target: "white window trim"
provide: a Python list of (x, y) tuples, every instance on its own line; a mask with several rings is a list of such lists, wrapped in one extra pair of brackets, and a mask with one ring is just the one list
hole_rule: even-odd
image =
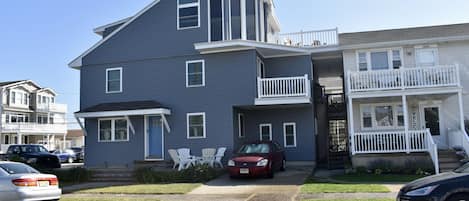
[[(129, 123), (126, 118), (122, 118), (124, 117), (120, 118), (102, 118), (98, 119), (98, 142), (101, 143), (106, 143), (113, 142), (111, 143), (118, 142), (128, 142), (130, 137), (128, 136), (130, 135), (129, 128)], [(116, 120), (126, 120), (127, 124), (127, 139), (125, 140), (115, 140), (115, 124)], [(111, 140), (101, 140), (100, 137), (100, 122), (103, 121), (108, 121), (110, 120), (111, 122)]]
[(260, 124), (259, 127), (259, 138), (262, 142), (263, 139), (262, 138), (262, 128), (265, 127), (269, 127), (269, 140), (272, 141), (272, 124), (270, 123), (263, 123), (265, 124)]
[[(205, 139), (206, 137), (206, 113), (204, 112), (200, 112), (196, 113), (187, 113), (186, 125), (187, 139)], [(190, 117), (192, 116), (202, 116), (203, 118), (203, 136), (195, 137), (191, 137), (190, 134)]]
[[(239, 138), (243, 138), (247, 137), (245, 136), (246, 132), (245, 134), (246, 127), (245, 129), (246, 126), (244, 117), (245, 117), (243, 113), (239, 113), (238, 116), (238, 136)], [(243, 129), (241, 129), (241, 124), (243, 124), (244, 125)], [(242, 116), (242, 121), (241, 119)]]
[[(208, 8), (207, 6), (208, 14), (208, 42), (212, 42), (211, 37), (211, 9), (211, 0), (208, 0)], [(224, 41), (226, 40), (225, 31), (225, 1), (223, 0), (221, 1), (222, 11), (222, 41)]]
[[(118, 93), (122, 93), (123, 91), (123, 87), (122, 89), (123, 83), (123, 68), (121, 67), (117, 67), (115, 68), (107, 68), (106, 71), (106, 93), (109, 94)], [(119, 70), (120, 76), (120, 90), (116, 91), (110, 91), (108, 90), (109, 88), (108, 84), (109, 80), (109, 75), (108, 77), (109, 71), (116, 71), (114, 70)]]
[[(204, 87), (205, 85), (205, 60), (192, 60), (190, 61), (186, 61), (186, 87), (189, 88)], [(190, 85), (189, 82), (189, 64), (193, 64), (194, 63), (202, 63), (202, 84), (196, 85)]]
[[(200, 0), (196, 0), (198, 1), (195, 3), (191, 3), (181, 4), (180, 5), (179, 0), (177, 0), (177, 30), (185, 30), (189, 29), (200, 28), (200, 19), (201, 21), (200, 12)], [(198, 24), (197, 26), (187, 27), (180, 27), (179, 11), (181, 8), (185, 8), (194, 7), (197, 6), (198, 10)]]
[[(397, 106), (399, 106), (403, 104), (399, 102), (387, 102), (389, 103), (385, 103), (365, 104), (361, 104), (360, 107), (360, 121), (361, 129), (367, 131), (379, 130), (400, 129), (404, 129), (404, 126), (398, 126), (398, 117)], [(393, 126), (377, 126), (375, 110), (375, 107), (379, 107), (380, 106), (392, 106), (393, 118)], [(364, 127), (363, 115), (364, 107), (371, 107), (371, 109), (372, 127)]]
[[(296, 123), (292, 122), (287, 122), (289, 123), (284, 123), (283, 125), (284, 141), (284, 147), (287, 148), (297, 147), (297, 138), (296, 131), (297, 133), (296, 128)], [(287, 126), (293, 126), (294, 145), (287, 145), (287, 139), (286, 141), (287, 136), (286, 129)]]
[(356, 71), (360, 71), (360, 64), (359, 55), (360, 53), (364, 53), (366, 54), (367, 66), (367, 70), (365, 71), (381, 71), (379, 70), (374, 70), (372, 69), (371, 58), (371, 53), (374, 52), (382, 52), (386, 51), (388, 55), (388, 69), (381, 69), (384, 70), (393, 70), (393, 51), (398, 50), (400, 51), (401, 67), (402, 69), (405, 65), (404, 56), (403, 51), (405, 50), (401, 47), (394, 47), (392, 48), (385, 48), (375, 49), (357, 50), (356, 53)]
[[(435, 65), (433, 66), (438, 66), (439, 64), (439, 53), (437, 45), (430, 45), (429, 47), (417, 46), (414, 47), (415, 51), (415, 63), (416, 67), (426, 67), (424, 66), (422, 66), (418, 58), (417, 53), (420, 51), (429, 50), (434, 51), (435, 55)], [(431, 67), (432, 66), (425, 66), (427, 67)]]
[[(25, 107), (29, 106), (30, 104), (30, 94), (27, 92), (22, 90), (16, 89), (11, 89), (10, 92), (9, 101), (10, 105), (14, 106)], [(13, 91), (15, 94), (15, 103), (11, 103)], [(26, 103), (26, 104), (23, 103), (25, 94), (27, 96)], [(18, 98), (19, 97), (21, 98)]]

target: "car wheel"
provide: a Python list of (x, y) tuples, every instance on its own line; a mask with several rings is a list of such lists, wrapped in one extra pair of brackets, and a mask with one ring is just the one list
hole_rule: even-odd
[(67, 161), (69, 162), (67, 163), (73, 163), (74, 161), (75, 160), (71, 157), (69, 157)]
[(469, 194), (457, 194), (450, 197), (450, 198), (445, 201), (469, 201)]
[(284, 158), (282, 161), (282, 165), (280, 169), (281, 171), (285, 171), (286, 169), (286, 161)]

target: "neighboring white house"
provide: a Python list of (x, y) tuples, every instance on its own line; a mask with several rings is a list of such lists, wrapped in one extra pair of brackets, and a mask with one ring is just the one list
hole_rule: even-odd
[(79, 147), (83, 147), (84, 145), (84, 134), (82, 130), (78, 129), (74, 130), (68, 130), (66, 137), (66, 148)]
[(67, 133), (66, 115), (67, 105), (56, 103), (56, 94), (51, 88), (42, 88), (34, 82), (30, 80), (20, 80), (22, 81), (0, 82), (0, 153), (4, 153), (11, 144), (41, 144), (50, 150), (60, 149), (65, 145), (64, 140)]

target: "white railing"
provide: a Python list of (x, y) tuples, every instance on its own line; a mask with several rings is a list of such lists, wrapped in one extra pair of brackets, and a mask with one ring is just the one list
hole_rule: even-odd
[(258, 78), (258, 98), (265, 98), (286, 97), (311, 97), (311, 89), (310, 82), (308, 78), (308, 74), (303, 76), (299, 77), (273, 78)]
[(49, 103), (51, 104), (37, 104), (36, 109), (40, 111), (44, 111), (48, 112), (49, 111), (53, 112), (66, 113), (67, 111), (67, 105), (65, 104)]
[(349, 91), (354, 92), (358, 92), (378, 90), (408, 89), (453, 86), (459, 86), (460, 82), (459, 69), (458, 65), (447, 65), (445, 66), (410, 68), (404, 68), (393, 70), (382, 70), (358, 72), (349, 72)]
[(313, 31), (309, 31), (303, 32), (303, 31), (292, 33), (279, 34), (275, 37), (275, 41), (271, 41), (271, 42), (283, 45), (293, 46), (306, 47), (321, 47), (339, 45), (338, 32), (338, 28), (334, 29), (321, 30)]
[(359, 154), (368, 154), (391, 153), (400, 153), (423, 152), (428, 152), (431, 157), (435, 167), (435, 171), (439, 173), (438, 156), (437, 147), (433, 139), (429, 130), (419, 130), (417, 131), (408, 131), (407, 133), (404, 131), (369, 132), (359, 133), (354, 133), (351, 138), (352, 140), (351, 144), (353, 145), (352, 150), (352, 155)]
[(3, 123), (1, 127), (2, 132), (23, 133), (33, 133), (54, 134), (62, 134), (67, 132), (67, 125), (65, 124), (49, 124), (27, 123)]

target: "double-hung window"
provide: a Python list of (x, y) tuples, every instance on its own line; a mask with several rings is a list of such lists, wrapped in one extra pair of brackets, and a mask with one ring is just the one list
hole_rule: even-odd
[(402, 50), (399, 48), (394, 48), (392, 49), (377, 50), (365, 51), (361, 51), (357, 53), (357, 66), (359, 71), (376, 70), (384, 70), (397, 69), (401, 68), (403, 64), (402, 59)]
[(191, 113), (187, 114), (187, 138), (190, 139), (195, 139), (206, 138), (206, 124), (205, 113)]
[(204, 60), (198, 60), (194, 61), (187, 61), (186, 64), (186, 87), (198, 87), (205, 86), (205, 64)]
[(363, 129), (372, 129), (393, 128), (399, 128), (404, 126), (404, 115), (403, 108), (401, 104), (389, 103), (385, 103), (383, 104), (369, 104), (361, 105), (360, 109), (361, 111), (361, 124)]
[(118, 67), (120, 68), (112, 68), (106, 69), (106, 93), (118, 93), (122, 92), (122, 68)]
[(417, 48), (415, 52), (416, 58), (416, 63), (417, 67), (429, 67), (438, 65), (438, 53), (437, 48)]
[(284, 146), (287, 147), (296, 147), (297, 144), (296, 139), (296, 123), (285, 123), (283, 124), (284, 136)]
[(271, 141), (272, 139), (272, 124), (261, 124), (259, 125), (260, 135), (260, 140), (263, 141)]
[(200, 5), (199, 0), (177, 0), (178, 17), (177, 21), (177, 25), (178, 29), (181, 29), (196, 28), (200, 26)]
[(128, 129), (128, 123), (126, 119), (124, 118), (116, 118), (114, 119), (103, 119), (99, 120), (98, 124), (98, 128), (99, 132), (98, 139), (99, 142), (118, 142), (127, 141), (129, 140)]

